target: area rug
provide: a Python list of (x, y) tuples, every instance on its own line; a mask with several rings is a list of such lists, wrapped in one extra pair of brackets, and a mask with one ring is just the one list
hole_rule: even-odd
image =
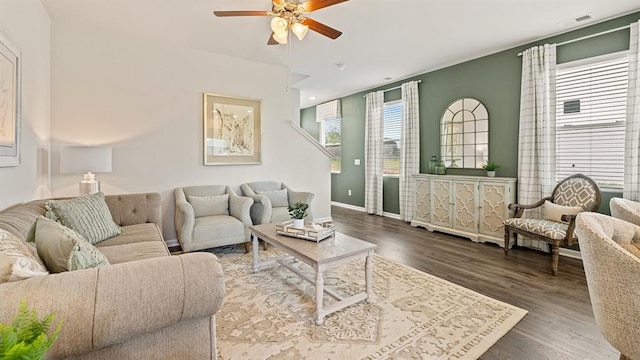
[[(279, 264), (275, 264), (256, 273), (251, 272), (252, 254), (224, 251), (216, 252), (225, 271), (226, 291), (225, 302), (217, 317), (218, 359), (429, 359), (477, 359), (511, 329), (526, 315), (526, 311), (377, 255), (373, 259), (373, 275), (376, 300), (370, 304), (362, 302), (327, 316), (322, 326), (316, 326), (313, 320), (315, 290), (313, 286)], [(355, 261), (329, 270), (325, 273), (326, 286), (340, 294), (351, 295), (364, 290), (364, 261)], [(277, 256), (279, 251), (272, 249), (260, 252), (261, 259)], [(312, 275), (313, 269), (298, 261), (294, 266)], [(325, 306), (335, 300), (325, 294), (324, 301)]]

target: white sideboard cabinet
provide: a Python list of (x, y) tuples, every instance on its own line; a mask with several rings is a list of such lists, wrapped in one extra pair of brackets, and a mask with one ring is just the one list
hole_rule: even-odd
[(415, 182), (415, 203), (414, 214), (411, 225), (415, 227), (423, 227), (430, 231), (439, 231), (465, 237), (475, 242), (491, 242), (504, 246), (504, 233), (503, 220), (509, 216), (508, 204), (515, 202), (516, 178), (448, 175), (414, 174), (413, 178)]

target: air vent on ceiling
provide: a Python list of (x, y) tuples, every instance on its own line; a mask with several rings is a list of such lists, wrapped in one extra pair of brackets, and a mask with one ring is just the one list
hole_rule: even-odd
[(588, 14), (581, 16), (574, 19), (575, 21), (575, 22), (579, 23), (584, 21), (591, 20), (593, 18), (591, 14)]
[(575, 18), (565, 20), (558, 23), (557, 24), (558, 27), (563, 28), (569, 28), (574, 27), (580, 24), (593, 20), (593, 15), (589, 13)]

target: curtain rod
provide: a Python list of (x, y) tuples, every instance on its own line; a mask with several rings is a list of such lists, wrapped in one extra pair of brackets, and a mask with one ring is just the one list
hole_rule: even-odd
[[(392, 90), (399, 89), (403, 86), (401, 85), (399, 86), (392, 87), (381, 91), (386, 92), (387, 92)], [(417, 80), (418, 83), (421, 83), (422, 80)], [(366, 94), (362, 96), (365, 97), (366, 97), (366, 95)]]
[[(559, 46), (572, 43), (591, 38), (610, 33), (615, 32), (626, 29), (629, 29), (631, 25), (627, 25), (625, 26), (624, 26), (596, 33), (578, 38), (561, 42), (556, 44), (556, 46)], [(523, 52), (517, 54), (517, 56), (522, 56)]]

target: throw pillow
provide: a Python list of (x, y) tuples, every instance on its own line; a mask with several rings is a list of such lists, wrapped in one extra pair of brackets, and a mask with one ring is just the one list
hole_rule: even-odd
[(228, 207), (229, 199), (229, 194), (221, 194), (223, 195), (201, 196), (187, 196), (188, 202), (192, 205), (194, 212), (195, 217), (219, 215), (229, 215)]
[(44, 276), (48, 274), (44, 266), (31, 254), (26, 245), (16, 236), (4, 230), (0, 230), (0, 258), (0, 283), (4, 282), (20, 280), (33, 277)]
[(59, 223), (78, 232), (81, 236), (92, 244), (94, 244), (120, 234), (122, 230), (113, 220), (111, 214), (104, 198), (104, 194), (101, 192), (67, 200), (51, 200), (47, 202), (47, 206), (51, 211)]
[(289, 207), (287, 188), (279, 190), (261, 191), (257, 191), (258, 194), (265, 195), (270, 199), (272, 207)]
[(39, 255), (44, 261), (49, 271), (55, 273), (81, 269), (94, 268), (109, 265), (107, 258), (94, 246), (86, 240), (77, 232), (61, 224), (44, 217), (39, 217), (36, 221), (35, 239), (36, 243), (36, 247)]
[(561, 219), (562, 215), (567, 214), (572, 215), (576, 215), (584, 210), (581, 206), (574, 207), (558, 205), (549, 201), (545, 201), (544, 205), (544, 209), (545, 219), (554, 221), (559, 222), (563, 222)]

